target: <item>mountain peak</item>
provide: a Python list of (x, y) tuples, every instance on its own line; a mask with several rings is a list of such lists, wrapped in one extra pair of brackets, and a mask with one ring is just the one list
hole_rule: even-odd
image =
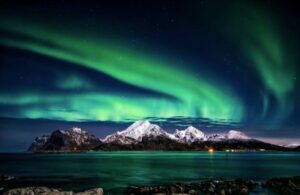
[(185, 131), (192, 132), (202, 132), (200, 131), (196, 128), (193, 126), (188, 126), (185, 130)]
[(100, 140), (93, 135), (77, 127), (74, 127), (67, 130), (64, 130), (60, 129), (52, 132), (51, 135), (44, 135), (40, 137), (35, 138), (35, 139), (31, 145), (28, 150), (33, 152), (46, 151), (69, 151), (84, 150), (88, 150), (93, 149), (93, 147), (97, 146), (101, 143)]
[(205, 134), (203, 132), (192, 126), (190, 126), (183, 130), (176, 130), (174, 134), (175, 138), (176, 138), (181, 142), (187, 142), (189, 143), (197, 141), (205, 140)]
[(211, 141), (221, 141), (233, 139), (238, 140), (246, 140), (251, 139), (243, 133), (235, 130), (231, 130), (227, 133), (223, 134), (215, 134), (205, 135), (204, 133), (193, 126), (189, 126), (183, 130), (176, 130), (173, 134), (165, 132), (162, 128), (155, 124), (151, 124), (148, 120), (140, 120), (131, 124), (129, 127), (122, 131), (119, 131), (113, 134), (106, 136), (102, 141), (106, 143), (109, 143), (117, 141), (125, 144), (129, 144), (137, 142), (141, 142), (144, 137), (153, 137), (164, 136), (176, 141), (183, 143), (187, 143), (189, 144), (194, 142)]
[(81, 128), (77, 127), (73, 127), (70, 129), (71, 131), (81, 134), (79, 133), (83, 133), (83, 130)]
[(148, 120), (140, 120), (138, 121), (137, 121), (130, 125), (125, 131), (130, 131), (139, 129), (138, 130), (146, 129), (152, 125)]
[[(251, 149), (258, 150), (262, 149), (275, 150), (292, 150), (282, 147), (262, 142), (251, 138), (239, 131), (231, 130), (226, 133), (205, 135), (203, 132), (192, 126), (188, 126), (185, 130), (177, 130), (172, 134), (166, 132), (156, 124), (152, 124), (148, 121), (141, 120), (133, 123), (126, 129), (107, 136), (105, 139), (101, 140), (81, 128), (75, 127), (65, 130), (54, 130), (51, 134), (35, 138), (28, 150), (34, 152), (57, 151), (71, 151), (104, 150), (206, 150), (208, 146), (212, 146), (218, 150), (222, 150), (230, 148), (244, 149), (246, 150)], [(293, 151), (299, 150), (299, 146), (293, 149)]]
[(226, 134), (214, 133), (213, 134), (207, 135), (207, 140), (212, 141), (221, 141), (226, 139)]
[(128, 128), (122, 131), (120, 131), (114, 134), (110, 135), (103, 139), (104, 142), (112, 142), (117, 140), (115, 139), (124, 140), (126, 139), (124, 138), (130, 138), (137, 141), (141, 141), (145, 136), (147, 137), (151, 136), (156, 137), (162, 135), (166, 135), (168, 134), (157, 125), (153, 124), (152, 124), (147, 120), (139, 120), (130, 125)]
[(238, 140), (242, 139), (242, 140), (246, 139), (250, 139), (250, 137), (249, 137), (245, 134), (242, 132), (234, 130), (230, 130), (227, 134), (227, 139), (240, 139)]

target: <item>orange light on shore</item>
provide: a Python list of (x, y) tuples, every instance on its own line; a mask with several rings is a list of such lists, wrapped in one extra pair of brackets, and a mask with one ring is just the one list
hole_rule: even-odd
[(214, 149), (210, 147), (209, 149), (208, 147), (208, 152), (211, 153), (215, 152), (214, 151)]

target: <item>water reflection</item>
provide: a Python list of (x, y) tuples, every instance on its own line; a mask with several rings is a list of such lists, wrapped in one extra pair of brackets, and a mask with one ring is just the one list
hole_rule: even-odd
[(78, 190), (102, 186), (107, 191), (121, 190), (130, 185), (150, 185), (163, 183), (180, 182), (188, 181), (189, 182), (209, 178), (216, 178), (220, 177), (229, 178), (235, 178), (239, 177), (257, 180), (278, 176), (293, 176), (300, 172), (300, 153), (264, 152), (239, 152), (237, 153), (225, 152), (123, 152), (101, 152), (97, 153), (57, 154), (0, 154), (0, 174), (19, 176), (35, 179), (39, 182), (51, 183), (51, 185), (65, 189)]

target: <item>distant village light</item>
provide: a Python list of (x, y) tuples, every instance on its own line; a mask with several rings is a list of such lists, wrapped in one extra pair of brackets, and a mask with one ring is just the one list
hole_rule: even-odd
[(214, 150), (211, 146), (209, 149), (208, 147), (208, 152), (211, 153), (215, 152), (214, 151)]

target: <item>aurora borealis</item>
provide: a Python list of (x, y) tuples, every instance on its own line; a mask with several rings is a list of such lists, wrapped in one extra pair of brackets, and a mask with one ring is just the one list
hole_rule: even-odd
[[(0, 99), (0, 117), (6, 119), (42, 120), (86, 123), (98, 121), (102, 123), (117, 124), (147, 118), (168, 123), (185, 124), (192, 121), (197, 127), (203, 121), (210, 121), (210, 127), (215, 128), (214, 124), (235, 124), (256, 136), (264, 136), (264, 132), (269, 137), (283, 129), (288, 133), (299, 134), (300, 123), (296, 120), (300, 114), (299, 72), (299, 15), (295, 6), (279, 2), (257, 1), (194, 1), (182, 2), (178, 1), (146, 2), (131, 1), (125, 2), (103, 2), (87, 1), (87, 3), (63, 1), (48, 2), (46, 1), (23, 3), (16, 1), (3, 1), (0, 15), (1, 80)], [(8, 126), (2, 123), (2, 130)]]
[[(252, 65), (256, 70), (258, 74), (261, 78), (266, 89), (262, 95), (264, 98), (264, 113), (268, 109), (269, 95), (273, 95), (276, 100), (277, 106), (276, 112), (273, 117), (273, 121), (280, 120), (283, 118), (288, 116), (293, 108), (292, 95), (293, 90), (295, 90), (296, 78), (296, 64), (297, 66), (296, 58), (295, 45), (292, 41), (291, 38), (287, 39), (284, 34), (280, 32), (280, 23), (280, 19), (278, 16), (271, 14), (267, 14), (270, 8), (257, 6), (253, 3), (237, 3), (230, 10), (229, 18), (233, 21), (233, 25), (240, 26), (240, 29), (228, 30), (228, 35), (231, 36), (232, 40), (237, 39), (239, 47), (242, 49), (245, 54), (251, 61)], [(237, 14), (248, 16), (246, 17), (236, 17)]]
[[(15, 32), (20, 32), (21, 35), (25, 34), (30, 40), (13, 40), (6, 38), (0, 41), (5, 45), (34, 52), (51, 57), (63, 60), (101, 72), (127, 84), (158, 92), (163, 96), (168, 94), (168, 98), (161, 97), (157, 98), (140, 96), (133, 96), (129, 91), (124, 96), (120, 97), (120, 94), (110, 93), (99, 90), (89, 93), (67, 97), (70, 101), (68, 110), (73, 111), (61, 114), (57, 113), (55, 108), (51, 112), (51, 108), (57, 104), (50, 102), (63, 98), (56, 97), (50, 98), (32, 94), (25, 94), (20, 98), (16, 98), (15, 102), (28, 104), (36, 102), (40, 99), (49, 102), (50, 112), (45, 113), (43, 108), (39, 110), (30, 110), (24, 113), (24, 117), (35, 118), (46, 118), (76, 120), (110, 120), (117, 121), (127, 119), (125, 118), (138, 119), (148, 117), (173, 117), (177, 116), (228, 119), (240, 120), (242, 113), (242, 105), (234, 94), (229, 91), (223, 93), (216, 87), (204, 80), (197, 78), (188, 71), (178, 67), (174, 64), (161, 62), (150, 57), (144, 57), (136, 51), (134, 52), (112, 49), (108, 46), (103, 46), (104, 43), (99, 40), (89, 40), (81, 41), (79, 37), (73, 37), (66, 35), (57, 35), (46, 28), (36, 29), (33, 25), (19, 27), (20, 29), (11, 29), (9, 25), (3, 25), (5, 30)], [(1, 101), (9, 103), (11, 97), (5, 98)], [(35, 43), (34, 38), (46, 44)], [(70, 82), (70, 87), (76, 87), (76, 84)], [(82, 107), (87, 108), (88, 112), (81, 111)], [(19, 25), (15, 23), (14, 27)], [(91, 101), (95, 103), (90, 104)]]

